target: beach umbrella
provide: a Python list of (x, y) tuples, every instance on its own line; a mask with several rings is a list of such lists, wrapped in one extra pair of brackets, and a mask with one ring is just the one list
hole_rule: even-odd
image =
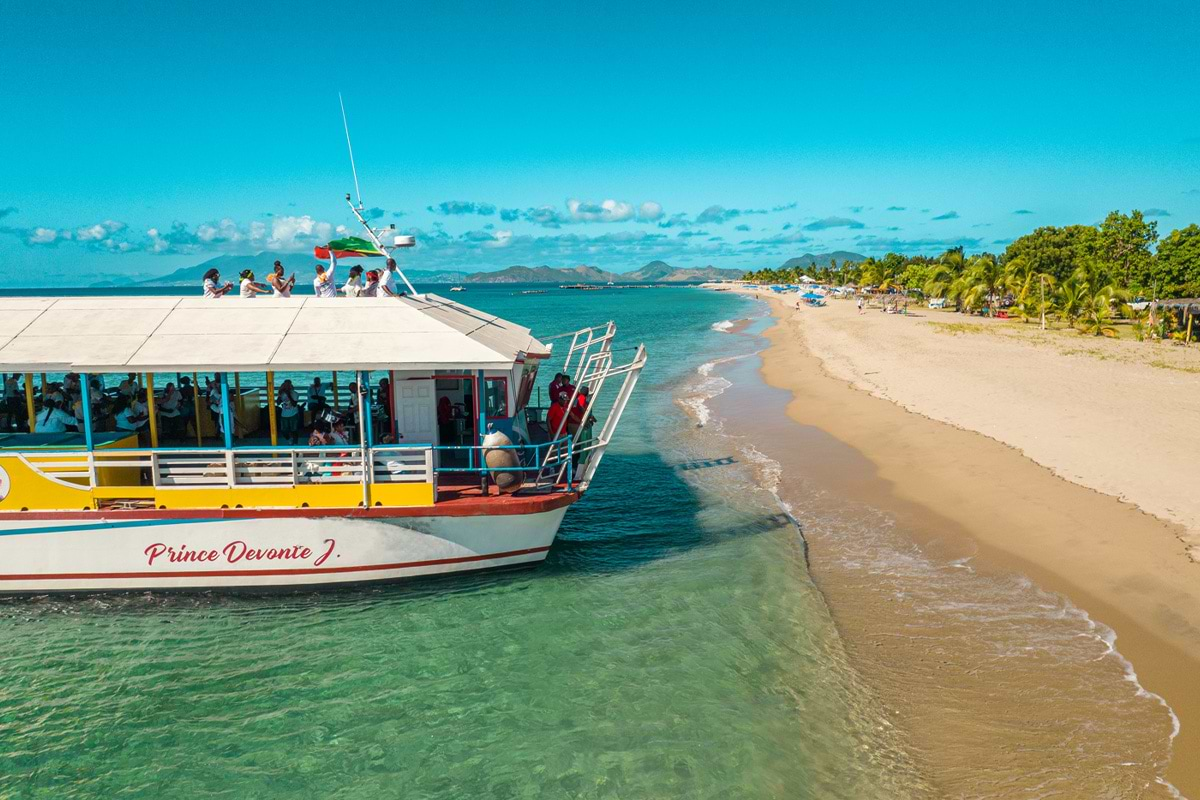
[(822, 299), (822, 295), (813, 292), (809, 292), (802, 295), (803, 299)]

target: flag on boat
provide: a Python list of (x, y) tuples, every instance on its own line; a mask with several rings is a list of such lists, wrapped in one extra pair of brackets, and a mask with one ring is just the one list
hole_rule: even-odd
[(326, 246), (315, 246), (314, 251), (316, 258), (324, 260), (329, 259), (331, 253), (338, 258), (371, 257), (381, 257), (385, 255), (373, 243), (355, 236), (331, 241)]

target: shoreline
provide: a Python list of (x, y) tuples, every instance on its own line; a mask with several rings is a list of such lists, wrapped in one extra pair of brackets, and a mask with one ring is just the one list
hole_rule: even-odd
[[(1180, 722), (1164, 778), (1185, 794), (1200, 794), (1200, 763), (1193, 757), (1199, 738), (1188, 725), (1200, 718), (1200, 698), (1194, 690), (1195, 676), (1200, 674), (1200, 633), (1190, 621), (1200, 617), (1200, 567), (1187, 556), (1188, 531), (1115, 498), (1068, 480), (1007, 443), (975, 431), (938, 420), (871, 393), (832, 373), (807, 340), (804, 315), (826, 309), (794, 309), (768, 294), (775, 324), (764, 334), (771, 344), (762, 354), (762, 375), (767, 384), (791, 393), (786, 415), (794, 422), (815, 427), (856, 451), (869, 462), (869, 469), (855, 474), (825, 474), (824, 479), (842, 495), (861, 498), (907, 522), (910, 529), (934, 531), (959, 540), (982, 570), (1012, 572), (1028, 577), (1039, 587), (1064, 596), (1098, 622), (1115, 630), (1118, 655), (1127, 661), (1144, 691), (1157, 695)], [(821, 581), (820, 553), (815, 556), (814, 579)]]

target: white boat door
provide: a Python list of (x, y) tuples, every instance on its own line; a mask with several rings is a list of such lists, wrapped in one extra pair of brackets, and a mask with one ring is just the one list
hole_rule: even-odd
[(395, 415), (398, 436), (397, 444), (439, 444), (435, 402), (434, 379), (420, 379), (396, 380), (397, 387)]

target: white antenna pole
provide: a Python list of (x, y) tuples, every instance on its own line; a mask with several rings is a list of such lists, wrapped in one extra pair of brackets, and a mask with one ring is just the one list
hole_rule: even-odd
[(352, 170), (356, 193), (358, 199), (359, 207), (362, 208), (361, 192), (359, 186), (350, 137), (344, 103), (341, 93), (339, 91), (339, 102), (341, 110)]

